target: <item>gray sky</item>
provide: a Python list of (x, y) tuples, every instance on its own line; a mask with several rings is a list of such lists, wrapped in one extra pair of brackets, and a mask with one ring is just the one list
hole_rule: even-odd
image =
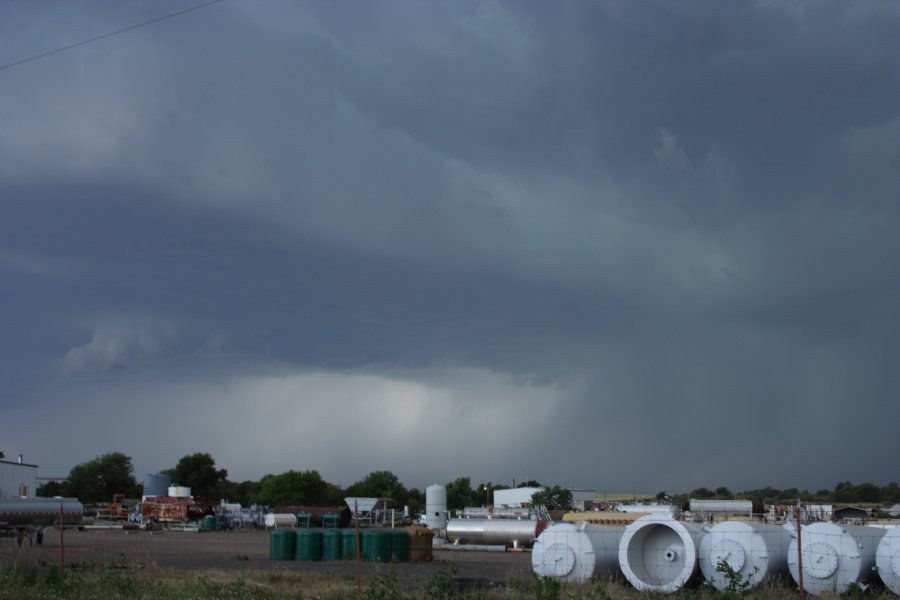
[[(139, 478), (196, 451), (210, 452), (235, 481), (293, 469), (318, 469), (327, 480), (347, 486), (374, 469), (390, 469), (412, 488), (470, 475), (475, 481), (525, 479), (612, 491), (679, 492), (699, 486), (832, 488), (839, 481), (886, 483), (897, 478), (900, 371), (900, 4), (892, 1), (630, 2), (227, 0), (210, 7), (0, 71), (0, 432), (7, 457), (22, 453), (48, 477), (111, 450), (132, 455)], [(0, 63), (7, 64), (196, 5), (188, 0), (57, 2), (0, 2)]]

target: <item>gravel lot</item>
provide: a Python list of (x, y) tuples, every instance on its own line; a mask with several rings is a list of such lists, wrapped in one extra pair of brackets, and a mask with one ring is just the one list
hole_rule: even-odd
[[(313, 571), (351, 577), (357, 573), (355, 561), (302, 562), (269, 560), (269, 533), (262, 531), (218, 531), (201, 533), (129, 531), (114, 530), (82, 531), (69, 530), (64, 533), (64, 559), (68, 569), (92, 566), (147, 570), (168, 568), (189, 571), (228, 570), (263, 571)], [(530, 553), (524, 552), (498, 552), (443, 550), (435, 549), (433, 563), (377, 564), (363, 561), (361, 569), (364, 578), (376, 573), (395, 572), (406, 582), (426, 581), (451, 564), (456, 566), (458, 580), (480, 586), (506, 582), (510, 578), (531, 577)], [(48, 529), (42, 546), (17, 546), (13, 538), (0, 538), (0, 565), (5, 566), (24, 561), (57, 565), (60, 560), (59, 532)]]

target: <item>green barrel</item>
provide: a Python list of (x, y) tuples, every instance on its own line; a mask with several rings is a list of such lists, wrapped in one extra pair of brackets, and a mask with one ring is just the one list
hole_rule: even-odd
[(326, 513), (321, 516), (322, 526), (324, 528), (338, 528), (340, 525), (340, 517), (338, 514), (330, 513)]
[(394, 562), (408, 562), (409, 558), (409, 538), (407, 532), (403, 529), (390, 529), (392, 540), (392, 554)]
[(356, 560), (356, 529), (346, 529), (341, 532), (342, 536), (342, 544), (341, 555), (343, 559)]
[(340, 530), (334, 529), (330, 529), (322, 532), (322, 560), (330, 561), (333, 560), (340, 560), (342, 556), (342, 550), (343, 534)]
[(390, 531), (381, 529), (373, 529), (364, 531), (362, 542), (362, 547), (363, 555), (369, 560), (381, 562), (387, 562), (391, 560), (392, 546), (392, 536)]
[(212, 531), (216, 530), (216, 516), (212, 515), (205, 515), (201, 521), (201, 529), (208, 531)]
[(322, 548), (323, 540), (322, 531), (310, 529), (298, 530), (296, 533), (296, 546), (295, 559), (299, 561), (320, 561), (322, 558)]
[(296, 543), (296, 535), (295, 531), (288, 529), (277, 529), (271, 532), (270, 541), (270, 559), (275, 560), (294, 560)]

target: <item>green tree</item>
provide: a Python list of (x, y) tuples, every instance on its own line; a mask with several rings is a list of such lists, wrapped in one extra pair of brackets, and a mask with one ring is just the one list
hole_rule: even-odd
[(63, 495), (77, 498), (81, 501), (87, 503), (111, 501), (114, 494), (122, 493), (129, 497), (140, 497), (141, 489), (134, 477), (132, 461), (130, 457), (120, 452), (114, 452), (106, 454), (87, 462), (79, 464), (72, 468), (68, 478), (62, 485)]
[(715, 497), (715, 493), (704, 486), (693, 490), (689, 494), (689, 498), (694, 499), (710, 499)]
[(871, 503), (877, 503), (881, 501), (881, 491), (878, 486), (871, 483), (863, 483), (855, 486), (854, 491), (860, 502)]
[(845, 503), (859, 502), (859, 497), (853, 484), (849, 481), (845, 481), (837, 484), (835, 488), (834, 497), (834, 502)]
[(408, 503), (408, 491), (395, 474), (387, 470), (370, 472), (364, 479), (353, 484), (346, 489), (346, 496), (354, 497), (389, 498), (395, 507), (401, 507)]
[(420, 514), (424, 512), (426, 507), (426, 502), (425, 493), (417, 488), (412, 488), (408, 490), (408, 504), (411, 514), (414, 515)]
[(218, 486), (227, 480), (227, 469), (215, 469), (215, 461), (209, 453), (195, 453), (181, 458), (174, 468), (162, 472), (171, 476), (173, 484), (190, 487), (192, 495), (200, 497), (210, 497), (215, 495)]
[(302, 472), (291, 470), (278, 475), (266, 475), (259, 482), (260, 487), (259, 498), (261, 503), (269, 505), (304, 505), (313, 506), (338, 504), (340, 500), (340, 491), (338, 487), (328, 483), (321, 476), (318, 471), (312, 470)]
[(549, 510), (570, 510), (572, 507), (572, 492), (568, 489), (556, 485), (535, 493), (532, 497), (532, 505), (537, 506), (543, 506)]
[(36, 488), (35, 495), (39, 497), (55, 497), (64, 495), (65, 489), (64, 484), (56, 481), (47, 481)]
[(482, 504), (481, 496), (477, 491), (472, 489), (470, 477), (460, 477), (452, 482), (445, 484), (448, 507), (449, 511), (460, 510), (467, 506), (477, 506)]

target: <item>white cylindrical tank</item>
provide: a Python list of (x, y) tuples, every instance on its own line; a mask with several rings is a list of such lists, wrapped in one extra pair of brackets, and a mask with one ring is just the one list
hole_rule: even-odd
[(540, 534), (535, 542), (532, 553), (532, 570), (539, 576), (545, 576), (571, 582), (585, 582), (594, 577), (614, 576), (620, 573), (618, 554), (619, 543), (624, 532), (623, 527), (610, 527), (586, 523), (578, 525), (570, 523), (554, 523)]
[(700, 499), (690, 499), (689, 508), (692, 513), (699, 514), (741, 514), (752, 515), (753, 509), (753, 503), (749, 500), (732, 500)]
[(876, 565), (878, 573), (885, 585), (895, 594), (900, 595), (900, 527), (886, 530), (885, 534), (880, 541), (876, 550)]
[(691, 523), (675, 520), (667, 516), (650, 514), (640, 518), (626, 528), (620, 541), (618, 555), (621, 570), (630, 583), (640, 591), (671, 593), (677, 591), (689, 581), (697, 572), (697, 549), (703, 532), (700, 527)]
[[(817, 595), (829, 592), (840, 593), (846, 592), (851, 583), (864, 582), (872, 575), (878, 543), (885, 534), (885, 530), (871, 527), (842, 525), (826, 522), (819, 522), (808, 525), (801, 525), (800, 552), (805, 590), (813, 595)], [(788, 565), (793, 578), (799, 585), (798, 546), (796, 537), (792, 537), (788, 551)]]
[(701, 539), (698, 554), (699, 566), (706, 580), (719, 590), (726, 590), (731, 583), (725, 573), (717, 570), (718, 565), (723, 561), (747, 584), (749, 589), (758, 585), (769, 575), (788, 572), (787, 554), (791, 539), (791, 532), (781, 526), (750, 521), (725, 521), (712, 526)]
[(168, 486), (168, 497), (191, 497), (191, 488), (183, 486)]
[(450, 542), (467, 544), (503, 545), (516, 547), (532, 545), (538, 536), (547, 525), (548, 521), (508, 519), (450, 519), (447, 525), (447, 537)]
[(429, 529), (444, 530), (447, 528), (449, 513), (448, 514), (447, 495), (446, 488), (436, 483), (426, 488), (426, 525)]
[(297, 519), (296, 515), (287, 513), (267, 513), (264, 518), (264, 524), (266, 528), (293, 527), (297, 524)]

